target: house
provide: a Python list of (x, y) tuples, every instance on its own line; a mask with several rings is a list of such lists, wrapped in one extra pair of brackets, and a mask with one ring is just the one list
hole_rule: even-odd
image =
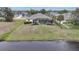
[(47, 15), (51, 17), (56, 16), (56, 17), (60, 15), (58, 12), (49, 12)]
[(65, 16), (64, 17), (64, 19), (65, 21), (73, 19), (73, 16), (75, 16), (71, 13), (65, 13), (61, 15)]
[(14, 19), (17, 20), (19, 19), (23, 20), (29, 17), (29, 15), (27, 11), (13, 11), (14, 15)]
[(60, 14), (56, 12), (52, 12), (51, 11), (50, 16), (59, 16)]
[(41, 13), (38, 13), (33, 15), (29, 18), (32, 20), (33, 20), (33, 24), (52, 24), (53, 22), (52, 18)]

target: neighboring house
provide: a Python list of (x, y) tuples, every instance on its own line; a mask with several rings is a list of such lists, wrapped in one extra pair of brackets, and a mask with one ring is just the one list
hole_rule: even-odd
[(74, 13), (74, 17), (75, 23), (79, 25), (79, 13), (75, 14)]
[(33, 20), (33, 24), (52, 24), (53, 22), (52, 18), (43, 14), (39, 13), (33, 15), (29, 18), (32, 20)]
[(30, 16), (27, 11), (13, 11), (14, 13), (14, 19), (25, 19), (29, 17)]
[(67, 20), (73, 19), (73, 15), (74, 16), (72, 13), (68, 13), (60, 14), (56, 12), (50, 12), (49, 15), (51, 17), (55, 16), (58, 17), (59, 15), (63, 15), (64, 17), (65, 22)]
[(73, 14), (71, 13), (66, 13), (62, 14), (64, 17), (64, 19), (65, 21), (73, 19)]
[(48, 16), (53, 17), (53, 16), (57, 16), (62, 15), (56, 12), (50, 12), (49, 11)]

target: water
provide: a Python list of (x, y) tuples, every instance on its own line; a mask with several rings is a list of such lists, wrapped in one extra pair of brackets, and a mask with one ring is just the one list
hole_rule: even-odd
[(0, 42), (0, 51), (78, 51), (79, 49), (79, 42), (73, 42), (59, 41), (32, 41), (18, 42), (7, 42), (3, 41), (5, 42)]

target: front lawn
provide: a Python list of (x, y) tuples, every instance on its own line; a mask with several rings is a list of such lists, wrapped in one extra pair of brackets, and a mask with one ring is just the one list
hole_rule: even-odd
[(23, 23), (22, 21), (16, 22), (18, 21), (14, 22), (0, 22), (0, 40), (5, 40), (6, 37), (9, 36), (10, 32), (11, 33), (19, 26)]
[(54, 25), (53, 26), (49, 25), (23, 25), (21, 26), (16, 30), (12, 33), (10, 35), (7, 39), (8, 40), (16, 40), (14, 41), (19, 40), (49, 40), (56, 39), (57, 38), (58, 40), (58, 37), (56, 33), (54, 32), (58, 31), (54, 28), (60, 29), (58, 26)]
[(55, 25), (50, 26), (52, 25), (21, 25), (18, 29), (11, 33), (7, 39), (5, 40), (8, 41), (23, 41), (30, 40), (28, 41), (32, 40), (31, 41), (35, 40), (39, 41), (40, 40), (44, 41), (45, 40), (70, 40), (68, 41), (73, 40), (79, 40), (79, 30), (75, 29), (76, 30), (70, 29), (61, 29), (59, 26)]
[(40, 41), (51, 40), (65, 40), (72, 41), (70, 40), (74, 41), (72, 40), (77, 41), (75, 40), (79, 41), (79, 29), (70, 29), (72, 28), (68, 29), (62, 28), (59, 26), (55, 24), (53, 25), (36, 25), (28, 24), (24, 24), (24, 21), (14, 21), (16, 22), (11, 22), (6, 24), (5, 22), (1, 23), (0, 21), (0, 33), (2, 33), (0, 36), (0, 40), (11, 41), (32, 41), (36, 40), (37, 41), (42, 40)]

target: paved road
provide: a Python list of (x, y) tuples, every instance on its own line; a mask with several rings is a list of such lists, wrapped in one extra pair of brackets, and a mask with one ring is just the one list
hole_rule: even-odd
[(57, 41), (27, 41), (29, 42), (25, 41), (27, 42), (0, 42), (0, 51), (78, 51), (79, 49), (79, 42), (71, 42)]

